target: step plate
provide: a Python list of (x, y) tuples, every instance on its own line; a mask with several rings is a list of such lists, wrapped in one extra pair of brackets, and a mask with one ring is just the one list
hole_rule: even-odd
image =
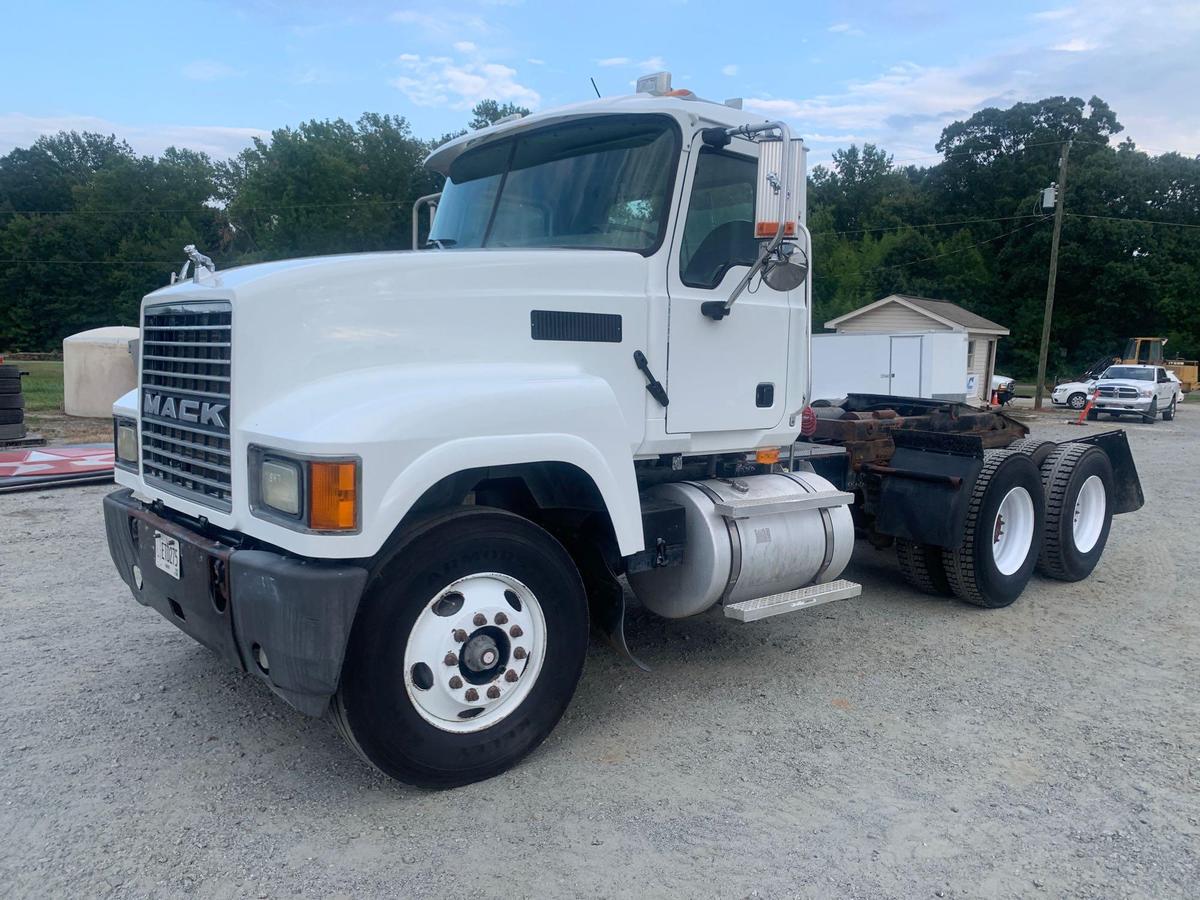
[(834, 581), (762, 597), (724, 606), (725, 615), (738, 621), (749, 622), (776, 615), (800, 610), (830, 602), (858, 596), (862, 590), (861, 585), (844, 579)]

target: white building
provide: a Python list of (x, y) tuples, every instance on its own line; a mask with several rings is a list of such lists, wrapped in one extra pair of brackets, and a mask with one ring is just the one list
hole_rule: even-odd
[(825, 327), (841, 334), (906, 334), (940, 332), (957, 332), (967, 334), (967, 377), (974, 376), (974, 391), (966, 398), (986, 401), (989, 397), (998, 339), (1009, 334), (1009, 329), (947, 301), (898, 294), (894, 294), (824, 323)]

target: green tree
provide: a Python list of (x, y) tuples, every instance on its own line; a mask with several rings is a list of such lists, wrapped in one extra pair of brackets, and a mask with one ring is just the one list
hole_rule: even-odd
[(477, 103), (471, 110), (472, 116), (469, 126), (472, 130), (478, 130), (494, 124), (502, 118), (513, 115), (525, 116), (530, 114), (530, 109), (508, 102), (501, 104), (493, 99), (484, 99)]

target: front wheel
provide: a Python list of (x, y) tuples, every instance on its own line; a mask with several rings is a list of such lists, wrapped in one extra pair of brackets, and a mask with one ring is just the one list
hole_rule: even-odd
[(996, 608), (1007, 606), (1014, 602), (1027, 585), (1037, 561), (1044, 516), (1043, 491), (1039, 471), (1029, 456), (1013, 450), (988, 451), (971, 493), (962, 543), (957, 549), (943, 551), (943, 563), (950, 587), (959, 599), (981, 607)]
[(331, 708), (335, 719), (346, 740), (365, 760), (389, 776), (417, 786), (442, 788), (475, 782), (501, 773), (537, 747), (549, 734), (570, 702), (582, 670), (588, 643), (587, 601), (578, 571), (566, 551), (550, 534), (527, 520), (503, 511), (468, 507), (438, 517), (408, 538), (367, 590), (353, 630), (340, 685)]
[(1072, 394), (1068, 397), (1067, 404), (1072, 410), (1082, 410), (1086, 404), (1086, 395), (1080, 391)]
[(1156, 396), (1152, 401), (1148, 410), (1143, 416), (1143, 422), (1146, 424), (1156, 424), (1158, 413), (1158, 402)]

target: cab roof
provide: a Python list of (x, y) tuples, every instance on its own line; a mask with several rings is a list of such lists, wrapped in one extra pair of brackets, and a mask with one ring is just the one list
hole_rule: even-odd
[(768, 118), (718, 102), (701, 99), (690, 93), (685, 94), (659, 95), (642, 93), (611, 98), (603, 98), (560, 107), (501, 122), (447, 141), (431, 152), (424, 162), (426, 167), (445, 175), (456, 158), (466, 151), (495, 139), (526, 131), (549, 124), (595, 115), (616, 114), (668, 114), (680, 121), (692, 116), (696, 124), (702, 121), (708, 126), (733, 127), (764, 122)]

